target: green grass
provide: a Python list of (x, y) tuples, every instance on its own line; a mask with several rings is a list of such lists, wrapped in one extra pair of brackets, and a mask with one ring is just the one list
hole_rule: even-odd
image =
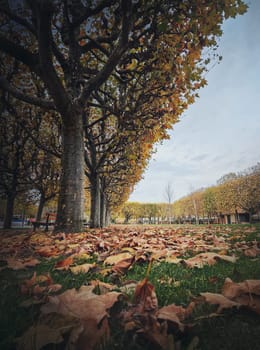
[[(104, 277), (94, 271), (86, 274), (73, 275), (70, 271), (60, 271), (54, 270), (55, 263), (63, 257), (52, 259), (42, 259), (41, 263), (35, 268), (17, 271), (6, 269), (0, 271), (1, 284), (0, 289), (0, 308), (1, 312), (0, 323), (0, 350), (11, 350), (15, 349), (14, 339), (18, 337), (31, 325), (37, 322), (40, 306), (35, 304), (28, 308), (20, 307), (20, 303), (29, 298), (20, 294), (20, 285), (24, 279), (32, 277), (34, 270), (38, 275), (49, 272), (55, 283), (60, 283), (63, 287), (62, 291), (72, 288), (77, 288), (93, 279), (97, 279), (120, 285), (130, 280), (141, 281), (145, 276), (147, 268), (147, 263), (141, 264), (136, 264), (124, 275), (115, 279), (113, 275)], [(192, 298), (197, 296), (202, 292), (210, 292), (219, 293), (226, 277), (238, 282), (248, 279), (260, 279), (260, 259), (240, 256), (235, 264), (219, 261), (215, 266), (206, 266), (201, 269), (190, 269), (180, 264), (178, 265), (162, 262), (154, 262), (148, 279), (154, 285), (160, 307), (173, 303), (186, 306)], [(204, 305), (197, 308), (190, 320), (196, 325), (182, 338), (181, 334), (177, 337), (181, 342), (181, 350), (188, 350), (191, 342), (195, 336), (199, 336), (199, 346), (195, 349), (208, 350), (256, 350), (260, 349), (260, 317), (246, 310), (229, 310), (225, 312), (221, 316), (212, 318), (207, 316), (215, 308)], [(116, 349), (134, 350), (143, 349), (151, 349), (149, 343), (144, 341), (140, 338), (134, 341), (124, 334), (116, 323), (112, 322), (112, 342), (103, 348), (107, 350)], [(260, 225), (256, 225), (256, 231), (247, 234), (240, 239), (248, 241), (259, 240), (260, 234)], [(232, 233), (236, 236), (234, 241), (238, 241), (237, 233), (246, 231), (250, 226), (246, 225), (231, 225)], [(80, 261), (80, 263), (96, 261), (96, 256), (90, 259)], [(57, 345), (54, 349), (61, 349)], [(133, 296), (129, 295), (130, 301)], [(217, 227), (221, 230), (221, 226)]]

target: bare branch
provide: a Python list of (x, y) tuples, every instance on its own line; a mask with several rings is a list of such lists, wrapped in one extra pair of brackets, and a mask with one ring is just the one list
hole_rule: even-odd
[(0, 86), (3, 90), (7, 91), (11, 94), (16, 98), (30, 104), (32, 104), (39, 107), (50, 110), (55, 110), (55, 106), (53, 102), (51, 101), (46, 100), (33, 96), (27, 95), (21, 91), (10, 84), (4, 77), (0, 77)]
[(0, 11), (13, 20), (17, 23), (29, 30), (32, 34), (36, 35), (36, 31), (34, 26), (29, 22), (25, 19), (19, 16), (12, 12), (8, 9), (5, 7), (1, 6), (0, 9)]
[(44, 69), (44, 74), (42, 74), (42, 78), (49, 90), (54, 100), (58, 110), (64, 115), (67, 115), (68, 107), (70, 102), (65, 90), (60, 80), (55, 71), (52, 60), (52, 46), (53, 40), (51, 30), (51, 23), (53, 11), (52, 4), (50, 1), (41, 3), (35, 8), (39, 22), (38, 31), (39, 53), (39, 58), (42, 69)]
[(108, 78), (111, 74), (118, 63), (118, 62), (127, 48), (128, 44), (128, 38), (132, 25), (132, 19), (133, 15), (131, 7), (131, 1), (127, 0), (122, 0), (122, 13), (123, 11), (122, 20), (122, 27), (119, 42), (106, 63), (99, 73), (94, 77), (90, 79), (84, 90), (82, 92), (77, 101), (82, 105), (83, 105), (90, 95), (92, 91), (98, 89)]
[(97, 14), (101, 12), (103, 9), (112, 5), (117, 1), (114, 0), (103, 0), (94, 8), (87, 6), (85, 9), (85, 13), (83, 13), (81, 17), (80, 17), (72, 23), (72, 27), (75, 28), (77, 27), (88, 18)]
[(20, 45), (14, 43), (2, 35), (0, 33), (0, 46), (2, 51), (3, 51), (7, 54), (13, 57), (27, 66), (37, 74), (40, 75), (39, 66), (39, 58), (38, 54), (34, 54)]

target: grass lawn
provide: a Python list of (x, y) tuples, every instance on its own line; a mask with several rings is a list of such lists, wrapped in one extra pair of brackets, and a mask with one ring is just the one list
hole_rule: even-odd
[[(225, 280), (228, 276), (235, 282), (260, 279), (260, 255), (247, 256), (246, 250), (256, 246), (260, 239), (260, 224), (255, 225), (246, 225), (178, 226), (159, 228), (149, 227), (133, 228), (129, 226), (122, 229), (124, 233), (119, 240), (114, 240), (122, 228), (104, 230), (90, 231), (91, 243), (88, 247), (87, 255), (80, 255), (75, 264), (95, 263), (95, 267), (88, 272), (75, 275), (70, 269), (60, 270), (56, 268), (58, 262), (69, 256), (68, 252), (73, 253), (83, 246), (79, 239), (73, 245), (72, 238), (63, 250), (53, 250), (49, 257), (43, 257), (39, 247), (53, 249), (54, 245), (60, 243), (57, 237), (41, 243), (39, 237), (44, 237), (44, 233), (38, 233), (37, 243), (31, 233), (22, 232), (23, 240), (16, 240), (21, 233), (15, 232), (6, 232), (1, 235), (0, 306), (1, 313), (0, 322), (0, 350), (16, 349), (15, 339), (21, 336), (30, 326), (38, 323), (41, 305), (31, 303), (34, 295), (21, 293), (21, 287), (25, 280), (31, 279), (35, 271), (37, 276), (49, 274), (55, 284), (61, 284), (62, 288), (56, 295), (72, 288), (77, 289), (94, 279), (115, 285), (115, 291), (130, 282), (139, 282), (145, 277), (152, 252), (155, 253), (156, 245), (161, 252), (163, 246), (170, 250), (174, 248), (175, 255), (184, 260), (208, 250), (212, 243), (212, 250), (229, 255), (234, 255), (238, 258), (235, 263), (219, 260), (213, 265), (206, 264), (201, 268), (190, 268), (183, 262), (176, 264), (165, 261), (164, 256), (153, 260), (149, 274), (149, 281), (154, 286), (159, 308), (173, 303), (185, 307), (193, 300), (197, 300), (199, 294), (203, 292), (220, 293)], [(214, 316), (217, 306), (200, 303), (185, 321), (186, 327), (185, 332), (176, 331), (168, 349), (235, 350), (260, 350), (260, 315), (245, 307), (227, 309)], [(113, 316), (114, 309), (109, 320), (111, 332), (110, 341), (98, 348), (105, 350), (116, 349), (161, 349), (137, 333), (126, 332)], [(129, 249), (143, 254), (143, 259), (138, 259), (122, 274), (111, 270), (105, 273), (104, 259), (122, 250), (123, 236), (127, 242), (134, 242)], [(33, 256), (41, 261), (37, 266), (18, 269), (6, 267), (7, 260), (10, 256), (21, 260)], [(42, 349), (67, 349), (63, 343), (45, 345)], [(133, 291), (126, 291), (128, 302), (133, 302)], [(175, 246), (170, 230), (178, 234)], [(127, 241), (129, 237), (128, 231), (132, 232), (132, 240)], [(221, 252), (216, 241), (224, 246)], [(24, 302), (29, 300), (28, 305), (21, 306)], [(183, 247), (177, 253), (178, 245)], [(128, 248), (125, 243), (124, 252)], [(180, 239), (186, 237), (185, 241)], [(98, 238), (96, 242), (95, 234)]]

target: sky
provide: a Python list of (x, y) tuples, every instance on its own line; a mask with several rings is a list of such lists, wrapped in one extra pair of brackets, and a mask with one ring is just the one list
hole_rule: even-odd
[(167, 202), (165, 194), (167, 184), (171, 184), (173, 191), (173, 201), (184, 196), (197, 189), (214, 185), (220, 177), (228, 173), (242, 171), (260, 162), (260, 0), (250, 0), (248, 12), (242, 16), (227, 20), (223, 26), (223, 34), (220, 40), (218, 52), (224, 58), (206, 76), (208, 85), (199, 91), (200, 97), (183, 115), (170, 133), (170, 140), (165, 140), (161, 145), (157, 145), (157, 150), (151, 160), (141, 180), (136, 186), (128, 201), (149, 202)]

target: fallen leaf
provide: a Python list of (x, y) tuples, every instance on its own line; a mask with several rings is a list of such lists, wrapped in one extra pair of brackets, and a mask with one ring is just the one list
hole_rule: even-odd
[(8, 258), (6, 259), (8, 267), (14, 270), (18, 270), (23, 269), (27, 267), (32, 267), (40, 263), (41, 262), (37, 259), (32, 258), (30, 259), (22, 259)]
[(241, 295), (235, 298), (236, 302), (237, 302), (242, 305), (245, 306), (258, 314), (260, 314), (260, 297), (256, 295), (244, 294)]
[(169, 321), (176, 327), (183, 332), (184, 330), (184, 326), (181, 322), (179, 316), (177, 312), (178, 308), (179, 308), (183, 309), (183, 313), (184, 313), (184, 309), (181, 307), (176, 307), (176, 305), (172, 304), (174, 305), (168, 305), (159, 309), (157, 313), (156, 314), (157, 318), (165, 321)]
[(23, 335), (22, 337), (18, 338), (17, 343), (17, 350), (38, 350), (42, 349), (45, 345), (50, 344), (58, 344), (62, 342), (63, 341), (63, 337), (60, 331), (59, 330), (50, 328), (48, 325), (36, 325), (38, 326), (33, 326), (28, 329)]
[(250, 248), (244, 250), (244, 255), (248, 257), (258, 257), (256, 256), (260, 255), (260, 249), (255, 247)]
[(252, 294), (259, 295), (260, 297), (260, 280), (245, 280), (244, 282), (238, 283), (233, 282), (230, 278), (226, 278), (222, 289), (222, 294), (226, 297), (232, 299), (233, 299), (243, 294)]
[(215, 305), (219, 305), (217, 312), (221, 312), (224, 309), (235, 307), (239, 307), (240, 305), (240, 304), (231, 300), (227, 298), (221, 294), (205, 292), (206, 293), (200, 293), (200, 295), (204, 298), (207, 303)]
[(57, 313), (63, 315), (75, 317), (81, 321), (81, 328), (77, 332), (75, 331), (74, 337), (78, 337), (75, 341), (75, 350), (91, 350), (105, 338), (109, 337), (109, 330), (107, 317), (108, 315), (108, 311), (118, 300), (121, 293), (111, 292), (101, 295), (97, 295), (93, 293), (94, 285), (89, 286), (82, 286), (78, 291), (75, 289), (70, 289), (57, 296), (49, 297), (49, 302), (41, 307), (42, 314), (48, 314)]
[(62, 285), (60, 284), (51, 284), (47, 286), (46, 291), (49, 293), (54, 293), (60, 290), (61, 288), (62, 290)]
[(104, 264), (109, 265), (114, 265), (118, 263), (123, 261), (124, 260), (132, 259), (133, 257), (133, 255), (128, 252), (124, 252), (119, 254), (110, 256), (105, 259)]
[(142, 327), (137, 330), (137, 334), (141, 335), (148, 340), (151, 344), (151, 348), (155, 348), (155, 349), (159, 348), (165, 350), (171, 349), (173, 345), (173, 339), (171, 335), (168, 335), (167, 330), (167, 322), (158, 322), (157, 318), (151, 314), (147, 314), (143, 316), (142, 323)]
[(202, 253), (195, 256), (191, 258), (182, 261), (186, 264), (185, 265), (191, 268), (198, 267), (196, 268), (201, 268), (205, 265), (211, 265), (209, 266), (216, 264), (217, 260), (218, 259), (223, 260), (229, 262), (235, 263), (236, 261), (236, 257), (234, 256), (230, 256), (217, 254), (212, 252), (208, 252), (206, 253)]
[(112, 271), (117, 273), (119, 274), (123, 274), (127, 272), (127, 271), (132, 265), (135, 259), (133, 257), (117, 262), (112, 268)]
[(74, 274), (86, 273), (90, 271), (89, 270), (96, 266), (96, 264), (94, 263), (90, 264), (88, 263), (84, 263), (86, 264), (76, 265), (78, 266), (69, 267), (70, 271)]
[(134, 299), (135, 304), (138, 304), (143, 310), (148, 311), (154, 310), (158, 308), (158, 302), (154, 287), (148, 280), (148, 278), (147, 277), (142, 280), (142, 281), (138, 283), (135, 290)]
[(92, 280), (90, 281), (90, 285), (91, 285), (98, 289), (98, 294), (104, 294), (113, 290), (117, 288), (116, 286), (108, 283), (103, 282), (99, 280)]
[(73, 256), (71, 256), (67, 257), (67, 258), (60, 261), (55, 264), (54, 268), (58, 270), (64, 270), (62, 269), (68, 270), (71, 264), (73, 264)]

